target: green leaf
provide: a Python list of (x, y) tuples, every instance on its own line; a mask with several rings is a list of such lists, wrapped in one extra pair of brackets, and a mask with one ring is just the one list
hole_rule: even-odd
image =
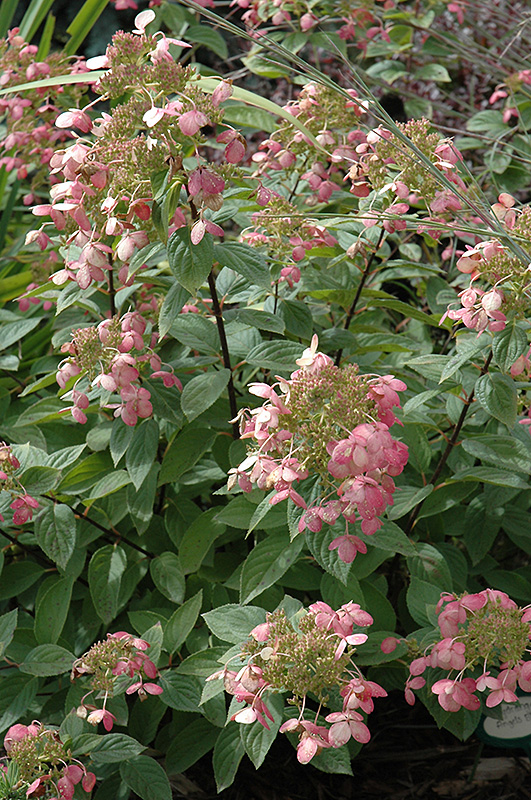
[(150, 575), (155, 585), (160, 592), (173, 603), (182, 603), (185, 592), (185, 580), (179, 557), (174, 553), (167, 551), (153, 559), (150, 563)]
[(198, 712), (201, 696), (200, 680), (196, 676), (179, 674), (174, 671), (171, 672), (167, 671), (161, 674), (160, 679), (160, 684), (163, 688), (163, 692), (160, 696), (161, 701), (174, 710), (188, 712)]
[(10, 28), (18, 4), (18, 0), (5, 0), (0, 6), (0, 37), (4, 38)]
[(121, 763), (125, 759), (130, 759), (139, 753), (145, 748), (136, 739), (124, 734), (117, 733), (115, 734), (109, 734), (99, 737), (99, 742), (90, 749), (90, 755), (96, 762), (109, 764), (114, 763)]
[(439, 383), (441, 383), (445, 380), (454, 375), (460, 367), (464, 365), (469, 361), (484, 348), (483, 336), (478, 337), (474, 335), (471, 336), (466, 334), (459, 337), (457, 341), (457, 350), (448, 360), (440, 376)]
[(176, 230), (170, 237), (167, 248), (170, 267), (176, 279), (190, 294), (195, 295), (200, 286), (205, 282), (212, 268), (214, 251), (211, 233), (206, 233), (201, 241), (196, 245), (192, 244), (190, 238), (190, 229), (186, 227)]
[(164, 633), (164, 649), (171, 655), (178, 651), (196, 624), (201, 609), (203, 594), (201, 589), (198, 593), (188, 600), (179, 608), (173, 613), (165, 626)]
[(184, 430), (175, 437), (169, 445), (163, 458), (159, 479), (160, 485), (176, 481), (186, 472), (191, 469), (210, 447), (216, 436), (216, 431), (203, 427), (186, 426)]
[(284, 530), (272, 534), (255, 546), (243, 564), (240, 582), (240, 602), (245, 605), (280, 579), (295, 562), (304, 544), (304, 537), (301, 536), (290, 542), (289, 533)]
[(324, 749), (311, 760), (314, 767), (326, 773), (333, 774), (341, 774), (352, 775), (351, 756), (347, 747), (343, 747), (335, 749)]
[(228, 604), (214, 609), (201, 615), (214, 635), (220, 639), (229, 643), (238, 644), (247, 640), (252, 629), (266, 620), (266, 613), (264, 609), (254, 606), (242, 606), (238, 604)]
[(42, 509), (35, 518), (35, 537), (39, 545), (46, 555), (56, 563), (61, 569), (65, 568), (75, 548), (76, 542), (76, 522), (74, 512), (68, 506), (60, 504), (53, 504)]
[(202, 24), (190, 26), (186, 31), (186, 37), (189, 42), (193, 44), (198, 44), (206, 47), (212, 51), (224, 61), (228, 56), (228, 52), (227, 45), (222, 35), (217, 31)]
[(306, 541), (311, 554), (322, 568), (344, 584), (346, 584), (350, 570), (351, 564), (344, 563), (339, 557), (337, 550), (330, 550), (329, 547), (333, 540), (344, 533), (344, 523), (342, 527), (337, 524), (326, 528), (317, 533), (307, 530), (305, 532)]
[(53, 3), (53, 0), (32, 0), (27, 9), (20, 24), (20, 35), (28, 42), (32, 40), (39, 26), (48, 13)]
[(313, 331), (313, 318), (307, 304), (300, 301), (283, 299), (279, 305), (277, 312), (280, 318), (284, 320), (287, 331), (296, 337), (307, 340), (311, 339)]
[(18, 609), (14, 609), (0, 616), (0, 658), (2, 658), (5, 651), (12, 639), (17, 626)]
[(35, 699), (40, 681), (36, 678), (20, 674), (4, 676), (0, 684), (0, 708), (2, 712), (0, 715), (0, 733), (2, 733), (13, 724), (27, 714), (27, 710), (31, 707)]
[(451, 78), (446, 67), (440, 64), (433, 63), (427, 64), (416, 70), (413, 77), (418, 80), (431, 80), (437, 82), (451, 82)]
[(514, 473), (489, 467), (473, 467), (460, 470), (454, 474), (451, 478), (447, 479), (448, 483), (467, 482), (489, 483), (494, 485), (525, 489), (529, 488), (528, 482)]
[(217, 508), (213, 507), (203, 513), (193, 521), (191, 525), (185, 532), (179, 548), (179, 556), (184, 574), (196, 572), (200, 567), (205, 557), (216, 539), (224, 533), (226, 526), (216, 520)]
[(154, 416), (169, 422), (178, 429), (182, 427), (183, 419), (180, 409), (180, 402), (179, 391), (176, 386), (170, 387), (165, 387), (161, 381), (150, 381), (143, 378), (143, 386), (148, 389), (151, 395), (150, 399), (153, 407)]
[(238, 322), (258, 329), (282, 334), (285, 330), (285, 326), (283, 320), (271, 313), (254, 309), (242, 308), (244, 309), (235, 309), (224, 312), (224, 318), (228, 321), (234, 320)]
[(388, 515), (391, 520), (400, 519), (424, 499), (430, 495), (434, 488), (432, 484), (428, 484), (421, 488), (410, 486), (402, 486), (398, 487), (394, 500), (394, 504), (388, 511)]
[(365, 538), (364, 539), (367, 544), (377, 548), (389, 551), (389, 553), (398, 553), (408, 556), (413, 556), (417, 554), (417, 550), (416, 546), (401, 529), (401, 528), (392, 521), (384, 519), (382, 526), (375, 534)]
[(38, 599), (36, 603), (34, 633), (39, 644), (50, 643), (55, 644), (61, 634), (69, 612), (73, 583), (70, 579), (63, 578), (54, 582)]
[(436, 619), (435, 608), (440, 598), (441, 593), (441, 589), (415, 576), (412, 576), (406, 595), (407, 606), (410, 614), (417, 623), (422, 626), (431, 626), (436, 625)]
[(219, 729), (214, 726), (202, 716), (181, 729), (179, 736), (171, 742), (166, 754), (165, 767), (169, 776), (181, 774), (195, 763), (213, 747), (220, 733)]
[(75, 656), (66, 649), (55, 644), (41, 644), (30, 651), (26, 656), (24, 660), (19, 666), (20, 671), (36, 676), (53, 676), (62, 674), (71, 670)]
[(22, 319), (2, 324), (2, 336), (0, 340), (0, 350), (6, 349), (13, 344), (25, 337), (40, 324), (42, 318), (34, 318)]
[(269, 730), (258, 723), (240, 725), (241, 740), (248, 756), (257, 770), (262, 765), (275, 739), (283, 717), (284, 705), (283, 696), (271, 693), (267, 697), (265, 702), (273, 717), (272, 721), (268, 719)]
[(121, 580), (127, 566), (127, 558), (123, 549), (118, 546), (106, 545), (94, 553), (90, 561), (88, 571), (88, 577), (90, 593), (96, 612), (100, 618), (105, 624), (109, 624), (117, 615)]
[(263, 255), (254, 247), (242, 242), (233, 241), (216, 244), (214, 247), (214, 259), (222, 266), (228, 267), (243, 277), (252, 284), (263, 288), (270, 289), (271, 285), (271, 278), (268, 266)]
[(496, 363), (504, 373), (508, 372), (518, 357), (528, 350), (528, 339), (524, 330), (513, 321), (504, 328), (505, 329), (493, 335), (492, 344), (493, 357)]
[(136, 490), (138, 490), (149, 472), (157, 453), (159, 438), (159, 427), (156, 421), (152, 419), (148, 419), (143, 421), (140, 425), (135, 428), (133, 437), (127, 448), (126, 455), (126, 466), (130, 477)]
[(434, 547), (428, 544), (419, 542), (417, 545), (417, 552), (415, 556), (408, 558), (407, 564), (411, 575), (437, 587), (442, 591), (451, 591), (453, 587), (452, 579), (449, 567), (443, 555)]
[(84, 498), (84, 502), (102, 498), (114, 493), (125, 486), (131, 483), (131, 478), (128, 472), (124, 470), (115, 470), (115, 471), (99, 480), (87, 493), (88, 497)]
[(476, 398), (484, 409), (495, 418), (504, 423), (510, 428), (515, 425), (517, 414), (517, 391), (514, 382), (509, 376), (498, 373), (486, 373), (478, 378), (475, 385)]
[(136, 429), (124, 424), (121, 419), (114, 419), (109, 445), (110, 452), (115, 468), (123, 456), (127, 451), (133, 438)]
[(40, 578), (44, 571), (43, 567), (36, 563), (30, 560), (26, 561), (15, 562), (4, 567), (0, 584), (0, 600), (3, 600), (18, 596), (35, 583)]
[(219, 793), (228, 787), (233, 783), (238, 767), (245, 752), (240, 733), (240, 725), (230, 722), (228, 726), (221, 730), (214, 747), (213, 760), (213, 765), (217, 789)]
[(83, 42), (90, 32), (95, 23), (107, 5), (108, 0), (87, 0), (85, 2), (67, 29), (67, 33), (71, 36), (64, 49), (64, 52), (69, 55), (73, 55), (78, 49), (79, 45)]
[(494, 137), (504, 134), (509, 130), (508, 126), (503, 120), (503, 116), (501, 111), (488, 109), (475, 114), (466, 122), (466, 129), (471, 132), (484, 133)]
[(465, 518), (466, 522), (465, 527), (464, 540), (468, 554), (473, 565), (478, 564), (491, 549), (502, 524), (503, 508), (492, 508), (485, 495), (473, 498), (466, 509)]
[(160, 764), (152, 758), (144, 755), (139, 755), (134, 759), (123, 762), (120, 766), (120, 774), (124, 782), (143, 800), (171, 800), (172, 793), (168, 777)]
[(281, 372), (285, 374), (297, 369), (296, 359), (300, 358), (304, 349), (302, 345), (282, 339), (278, 339), (269, 342), (265, 342), (252, 348), (246, 359), (249, 364), (265, 369)]
[(172, 324), (179, 314), (182, 308), (190, 297), (190, 293), (186, 290), (178, 283), (174, 283), (170, 288), (165, 297), (160, 310), (158, 324), (160, 338), (164, 337), (168, 332)]
[(503, 465), (504, 469), (524, 472), (527, 476), (531, 470), (531, 448), (526, 447), (523, 443), (512, 437), (506, 436), (484, 434), (474, 438), (465, 439), (461, 442), (463, 449), (475, 457), (494, 465)]
[(181, 405), (182, 409), (190, 422), (211, 406), (218, 398), (222, 393), (229, 381), (231, 373), (229, 369), (222, 369), (217, 371), (209, 372), (199, 375), (194, 378), (184, 387), (181, 398)]

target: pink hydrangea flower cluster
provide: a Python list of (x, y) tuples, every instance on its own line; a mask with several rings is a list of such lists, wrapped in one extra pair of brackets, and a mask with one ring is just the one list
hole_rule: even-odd
[[(48, 88), (25, 90), (22, 94), (10, 93), (0, 98), (0, 118), (4, 118), (6, 129), (5, 135), (0, 141), (0, 164), (8, 172), (16, 172), (17, 179), (26, 183), (23, 204), (28, 205), (34, 204), (39, 188), (48, 183), (50, 159), (58, 145), (73, 136), (70, 132), (56, 129), (54, 123), (61, 111), (61, 97), (64, 93), (64, 87), (57, 86), (54, 93), (54, 102), (50, 100)], [(74, 74), (87, 73), (87, 69), (84, 60), (74, 60), (61, 53), (54, 53), (41, 60), (37, 60), (38, 47), (25, 41), (17, 27), (8, 32), (6, 39), (0, 41), (0, 89), (9, 88), (32, 81), (63, 75), (67, 72)], [(80, 99), (88, 88), (87, 84), (75, 84), (68, 89), (72, 100)]]
[[(114, 416), (120, 416), (126, 425), (135, 426), (139, 417), (143, 419), (151, 416), (153, 411), (150, 392), (140, 384), (141, 371), (149, 370), (148, 374), (151, 379), (160, 377), (166, 387), (175, 387), (182, 391), (182, 384), (172, 371), (162, 369), (161, 359), (153, 350), (158, 338), (156, 333), (149, 332), (148, 321), (138, 310), (126, 312), (122, 317), (104, 320), (95, 327), (82, 328), (74, 332), (72, 340), (61, 347), (62, 353), (68, 353), (69, 357), (60, 364), (55, 380), (63, 390), (72, 378), (77, 378), (76, 385), (72, 390), (73, 405), (62, 410), (70, 412), (76, 421), (82, 424), (87, 422), (86, 410), (90, 403), (88, 395), (76, 387), (83, 376), (88, 376), (92, 386), (101, 389), (106, 407), (115, 409)], [(119, 394), (121, 403), (109, 403), (106, 398), (110, 392)]]
[[(366, 545), (359, 537), (349, 533), (349, 524), (361, 520), (362, 534), (373, 535), (381, 526), (381, 515), (392, 502), (395, 486), (393, 478), (402, 472), (408, 457), (407, 447), (392, 437), (389, 431), (396, 419), (393, 409), (401, 404), (397, 393), (406, 389), (405, 384), (392, 376), (360, 375), (356, 365), (335, 366), (330, 357), (317, 351), (318, 341), (314, 335), (311, 345), (296, 362), (300, 368), (287, 380), (281, 379), (273, 386), (261, 383), (250, 384), (249, 391), (265, 400), (262, 407), (240, 411), (241, 438), (253, 440), (246, 459), (237, 467), (229, 471), (229, 489), (237, 484), (248, 493), (254, 486), (275, 492), (270, 501), (273, 505), (289, 498), (304, 511), (300, 519), (299, 531), (319, 532), (324, 524), (334, 524), (341, 516), (345, 521), (345, 533), (331, 542), (330, 549), (338, 549), (340, 559), (350, 564), (358, 552), (366, 552)], [(320, 498), (309, 503), (295, 486), (309, 478), (319, 478)]]
[[(474, 246), (467, 245), (466, 250), (462, 251), (457, 261), (457, 267), (460, 272), (470, 277), (470, 284), (457, 294), (462, 307), (455, 309), (451, 304), (441, 321), (447, 317), (481, 333), (486, 330), (495, 333), (503, 330), (509, 318), (526, 320), (529, 310), (529, 289), (531, 285), (528, 264), (510, 251), (504, 242), (494, 236), (487, 240), (476, 241)], [(531, 243), (531, 206), (515, 209), (515, 198), (504, 192), (491, 207), (493, 217), (507, 232), (516, 237), (523, 245)]]
[[(479, 693), (486, 692), (486, 706), (491, 708), (502, 702), (517, 702), (516, 687), (526, 692), (531, 691), (531, 661), (527, 660), (531, 651), (531, 608), (521, 608), (502, 591), (487, 589), (475, 594), (456, 595), (443, 593), (437, 607), (439, 630), (442, 638), (421, 655), (411, 661), (406, 688), (406, 700), (412, 706), (415, 701), (414, 691), (426, 685), (427, 670), (436, 669), (445, 671), (447, 675), (431, 684), (431, 689), (443, 709), (454, 712), (463, 707), (472, 711), (480, 707)], [(384, 652), (392, 652), (395, 643), (389, 638), (381, 644)]]
[(524, 86), (531, 85), (531, 69), (524, 69), (510, 75), (506, 82), (497, 85), (494, 91), (489, 98), (489, 104), (493, 105), (500, 100), (504, 100), (504, 107), (502, 117), (504, 123), (510, 123), (513, 117), (518, 118), (520, 114), (514, 104), (514, 94), (520, 90)]
[[(13, 523), (16, 525), (22, 525), (31, 520), (34, 512), (39, 506), (39, 502), (33, 497), (27, 493), (15, 474), (20, 468), (20, 463), (12, 452), (11, 447), (4, 442), (0, 442), (0, 490), (10, 492), (12, 499), (10, 507), (13, 511)], [(3, 517), (0, 513), (0, 521), (4, 521)]]
[[(207, 679), (223, 678), (226, 691), (245, 706), (233, 715), (232, 719), (242, 724), (251, 724), (256, 721), (267, 729), (273, 716), (267, 706), (265, 698), (268, 692), (292, 692), (291, 702), (299, 708), (299, 715), (285, 722), (280, 728), (280, 732), (299, 732), (297, 759), (305, 765), (323, 748), (340, 748), (352, 738), (361, 743), (369, 742), (370, 734), (363, 714), (369, 714), (374, 708), (373, 698), (387, 696), (385, 690), (375, 682), (367, 680), (353, 661), (354, 647), (363, 643), (369, 638), (358, 630), (372, 625), (374, 619), (357, 604), (350, 601), (335, 612), (327, 603), (320, 601), (311, 605), (305, 614), (301, 611), (297, 616), (296, 627), (286, 616), (282, 609), (267, 615), (266, 622), (259, 625), (251, 631), (249, 640), (242, 648), (241, 658), (247, 663), (237, 672), (226, 668)], [(324, 703), (328, 691), (334, 686), (338, 688), (343, 699), (342, 710), (329, 713), (325, 719), (329, 726), (319, 724), (319, 709), (313, 721), (304, 718), (309, 693)]]
[[(66, 255), (64, 267), (55, 272), (51, 279), (57, 286), (73, 280), (84, 290), (94, 283), (108, 283), (112, 292), (116, 278), (122, 285), (132, 285), (134, 278), (129, 272), (131, 260), (161, 233), (151, 215), (156, 198), (149, 177), (166, 169), (175, 189), (186, 187), (188, 202), (180, 206), (178, 190), (169, 217), (167, 235), (186, 225), (191, 225), (192, 244), (198, 244), (206, 232), (221, 236), (224, 230), (211, 219), (211, 214), (221, 208), (226, 181), (246, 153), (245, 141), (237, 131), (228, 126), (216, 138), (225, 147), (221, 164), (213, 165), (200, 157), (200, 147), (204, 144), (203, 127), (221, 124), (223, 113), (222, 103), (232, 95), (231, 82), (222, 80), (210, 96), (200, 90), (191, 67), (183, 67), (174, 61), (169, 49), (171, 44), (188, 47), (187, 43), (168, 38), (160, 32), (147, 35), (146, 28), (156, 16), (152, 9), (137, 14), (134, 33), (117, 32), (103, 57), (88, 62), (89, 67), (103, 67), (107, 70), (93, 88), (104, 100), (122, 98), (125, 93), (129, 99), (95, 119), (91, 108), (100, 98), (84, 108), (73, 108), (57, 117), (57, 130), (77, 129), (82, 134), (93, 133), (93, 141), (79, 136), (71, 147), (51, 153), (49, 159), (53, 181), (50, 202), (36, 205), (32, 212), (38, 217), (50, 217), (60, 236), (59, 241)], [(198, 166), (185, 169), (182, 159), (192, 146)], [(137, 262), (136, 270), (146, 266)]]
[(14, 762), (18, 769), (19, 782), (16, 788), (26, 792), (24, 796), (28, 798), (40, 798), (44, 800), (70, 800), (74, 797), (76, 785), (80, 785), (86, 793), (90, 793), (96, 782), (95, 774), (87, 771), (81, 762), (73, 758), (61, 740), (57, 730), (44, 727), (39, 721), (33, 721), (30, 725), (16, 724), (9, 728), (4, 738), (4, 748), (10, 761)]
[[(158, 677), (158, 670), (146, 653), (150, 646), (145, 640), (123, 631), (107, 634), (107, 638), (93, 645), (90, 650), (74, 662), (71, 675), (71, 681), (90, 676), (90, 690), (83, 698), (77, 710), (78, 716), (85, 719), (91, 724), (96, 725), (101, 721), (107, 732), (111, 730), (116, 718), (106, 707), (108, 697), (113, 695), (113, 691), (117, 681), (124, 677), (130, 681), (125, 694), (138, 693), (139, 700), (145, 700), (148, 694), (155, 695), (161, 694), (163, 690), (161, 686), (152, 682)], [(103, 707), (99, 708), (85, 702), (85, 698), (95, 692), (103, 695)]]

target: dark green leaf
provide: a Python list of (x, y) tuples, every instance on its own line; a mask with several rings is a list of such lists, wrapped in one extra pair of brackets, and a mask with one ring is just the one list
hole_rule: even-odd
[(109, 624), (117, 615), (121, 580), (127, 566), (127, 558), (122, 548), (118, 546), (106, 545), (95, 552), (90, 561), (88, 571), (88, 578), (91, 597), (97, 614), (105, 624)]
[(170, 237), (167, 248), (170, 267), (176, 279), (190, 294), (195, 295), (199, 288), (207, 279), (212, 267), (214, 255), (212, 235), (207, 232), (199, 244), (193, 245), (190, 239), (190, 229), (186, 227), (176, 230)]
[(493, 357), (498, 366), (503, 372), (507, 372), (517, 359), (521, 355), (528, 349), (528, 338), (524, 330), (513, 321), (512, 321), (501, 331), (494, 334), (492, 342)]
[(151, 561), (150, 566), (150, 573), (153, 581), (158, 590), (173, 603), (181, 603), (184, 597), (185, 589), (185, 580), (179, 557), (174, 553), (168, 551), (161, 554)]
[(75, 656), (66, 649), (55, 644), (41, 644), (30, 651), (19, 666), (20, 671), (36, 676), (53, 676), (62, 674), (71, 670)]
[(300, 536), (291, 542), (288, 531), (280, 531), (270, 535), (255, 546), (243, 564), (240, 583), (240, 603), (246, 604), (259, 595), (269, 587), (278, 581), (295, 562), (304, 544), (304, 537)]
[(199, 516), (186, 531), (179, 547), (179, 554), (184, 574), (196, 572), (201, 565), (206, 555), (216, 539), (224, 533), (226, 526), (216, 520), (217, 508), (213, 507)]
[(241, 606), (237, 604), (228, 604), (214, 609), (202, 615), (209, 628), (215, 636), (224, 641), (236, 644), (246, 641), (252, 629), (265, 621), (265, 610), (255, 606)]
[(270, 289), (271, 285), (271, 277), (264, 256), (255, 248), (243, 242), (232, 241), (214, 245), (214, 259), (221, 265), (232, 269), (252, 284), (257, 285), (263, 288)]
[(194, 719), (191, 724), (183, 727), (178, 738), (174, 739), (171, 743), (166, 754), (165, 767), (167, 772), (170, 776), (180, 774), (190, 767), (213, 747), (221, 731), (204, 718)]
[(168, 777), (158, 762), (148, 756), (136, 756), (136, 758), (123, 762), (120, 766), (120, 774), (124, 782), (143, 800), (171, 800), (172, 793)]
[(229, 369), (222, 369), (217, 371), (209, 372), (199, 375), (194, 378), (184, 387), (181, 398), (181, 405), (182, 409), (190, 422), (211, 406), (219, 397), (227, 385), (231, 374)]
[(179, 608), (172, 615), (165, 626), (164, 635), (164, 649), (171, 655), (178, 651), (197, 622), (202, 603), (202, 589), (198, 593), (188, 600)]
[(127, 470), (136, 489), (138, 490), (149, 472), (157, 453), (159, 437), (159, 426), (155, 420), (150, 419), (143, 421), (140, 425), (135, 428), (133, 436), (127, 448), (126, 455), (126, 464)]
[(74, 513), (68, 506), (60, 504), (45, 506), (35, 517), (35, 536), (39, 545), (49, 558), (53, 560), (61, 569), (65, 568), (75, 548), (76, 542), (76, 521)]
[(486, 411), (494, 417), (504, 423), (511, 429), (516, 422), (517, 410), (517, 392), (514, 382), (509, 376), (496, 373), (486, 373), (478, 378), (475, 385), (475, 390), (476, 398)]
[(69, 610), (73, 583), (71, 579), (62, 578), (53, 583), (37, 600), (35, 612), (35, 623), (34, 628), (35, 636), (39, 644), (50, 643), (56, 644), (63, 629)]
[(240, 762), (245, 752), (241, 739), (239, 725), (236, 723), (230, 723), (223, 729), (222, 729), (214, 747), (213, 764), (217, 790), (221, 792), (233, 783)]
[(168, 446), (163, 458), (159, 479), (159, 485), (176, 481), (186, 472), (193, 467), (211, 445), (216, 435), (215, 431), (202, 427), (187, 426)]

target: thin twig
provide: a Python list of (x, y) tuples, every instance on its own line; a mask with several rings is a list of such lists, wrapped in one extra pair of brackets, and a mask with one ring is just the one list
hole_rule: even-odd
[[(473, 388), (465, 402), (458, 420), (454, 428), (453, 432), (429, 482), (429, 484), (435, 485), (441, 473), (453, 448), (456, 444), (467, 414), (470, 407), (474, 399), (475, 392)], [(409, 518), (405, 531), (408, 536), (415, 523), (424, 501), (423, 499), (413, 510)], [(493, 356), (492, 350), (484, 364), (480, 373), (480, 377), (488, 372), (489, 367)]]
[[(348, 330), (355, 312), (358, 302), (367, 279), (369, 275), (374, 259), (381, 245), (384, 235), (384, 230), (382, 229), (377, 243), (367, 262), (356, 291), (356, 293), (348, 313), (344, 326), (344, 330)], [(339, 366), (344, 348), (340, 348), (337, 352), (335, 361), (335, 365)]]
[(224, 367), (229, 370), (230, 375), (227, 387), (229, 398), (229, 403), (232, 422), (233, 438), (238, 440), (239, 436), (239, 428), (236, 419), (238, 411), (229, 352), (223, 317), (218, 297), (213, 271), (211, 270), (208, 279), (209, 290), (211, 295), (213, 311), (217, 321), (218, 334), (220, 342)]

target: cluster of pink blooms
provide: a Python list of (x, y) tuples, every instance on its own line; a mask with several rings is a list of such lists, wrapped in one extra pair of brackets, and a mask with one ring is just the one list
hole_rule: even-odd
[[(299, 732), (298, 761), (306, 765), (321, 749), (342, 747), (352, 738), (361, 743), (369, 742), (370, 733), (362, 713), (369, 714), (374, 708), (373, 698), (386, 696), (386, 691), (373, 681), (366, 680), (352, 660), (354, 652), (353, 647), (364, 643), (368, 637), (356, 630), (373, 624), (373, 618), (357, 604), (349, 602), (336, 611), (320, 600), (311, 605), (303, 617), (298, 616), (297, 630), (280, 610), (267, 615), (267, 621), (252, 629), (249, 642), (242, 647), (242, 658), (247, 663), (237, 672), (227, 668), (212, 675), (208, 680), (222, 678), (227, 692), (246, 706), (234, 714), (231, 719), (242, 724), (251, 724), (256, 721), (267, 729), (273, 717), (264, 699), (268, 692), (288, 691), (293, 694), (292, 702), (299, 707), (299, 716), (285, 722), (280, 728), (280, 732)], [(308, 692), (321, 700), (333, 686), (339, 688), (343, 701), (342, 710), (330, 713), (324, 718), (330, 725), (319, 724), (319, 710), (315, 715), (315, 722), (304, 718)]]
[[(85, 792), (90, 793), (96, 782), (95, 774), (87, 771), (80, 761), (73, 759), (61, 740), (57, 730), (44, 727), (39, 721), (33, 721), (30, 725), (16, 724), (9, 728), (4, 739), (4, 748), (9, 760), (17, 764), (19, 781), (15, 788), (25, 792), (25, 797), (46, 800), (70, 800), (74, 797), (76, 785), (80, 785)], [(7, 772), (7, 765), (2, 765), (3, 772)]]
[[(62, 345), (61, 351), (70, 355), (61, 363), (55, 379), (63, 390), (71, 379), (76, 378), (76, 385), (72, 390), (72, 405), (62, 411), (70, 411), (76, 421), (82, 424), (87, 422), (86, 410), (90, 404), (88, 395), (76, 387), (79, 379), (88, 374), (91, 385), (103, 391), (105, 406), (114, 409), (114, 417), (120, 416), (124, 423), (130, 426), (136, 425), (138, 418), (144, 419), (152, 415), (151, 393), (140, 383), (141, 370), (150, 369), (149, 378), (160, 378), (166, 387), (176, 387), (182, 391), (182, 384), (172, 371), (162, 369), (161, 359), (152, 349), (157, 340), (157, 333), (147, 334), (149, 341), (147, 346), (144, 340), (149, 321), (137, 310), (126, 312), (122, 317), (103, 320), (98, 326), (79, 329), (73, 333), (72, 341)], [(109, 403), (106, 399), (109, 392), (120, 394), (120, 403)]]
[[(480, 707), (479, 693), (487, 692), (486, 706), (491, 708), (502, 702), (517, 702), (516, 687), (526, 692), (531, 691), (531, 661), (526, 660), (531, 652), (531, 608), (521, 608), (502, 591), (487, 589), (475, 594), (466, 594), (460, 597), (443, 593), (437, 607), (439, 631), (442, 638), (426, 652), (413, 660), (409, 667), (409, 675), (406, 685), (406, 700), (412, 706), (416, 700), (413, 691), (426, 686), (425, 670), (434, 669), (447, 671), (447, 676), (432, 683), (431, 688), (443, 710), (455, 712), (463, 707), (472, 711)], [(382, 644), (382, 650), (390, 654), (396, 646), (397, 640), (390, 636)]]
[[(128, 678), (133, 682), (125, 689), (128, 695), (137, 693), (141, 701), (145, 700), (148, 694), (155, 695), (162, 694), (163, 688), (152, 681), (158, 677), (158, 670), (146, 653), (150, 646), (149, 642), (123, 631), (107, 635), (107, 639), (93, 645), (90, 650), (74, 662), (71, 677), (72, 681), (89, 676), (91, 689), (83, 698), (76, 714), (94, 726), (102, 722), (105, 730), (111, 731), (116, 718), (106, 707), (108, 697), (112, 695), (115, 684), (122, 676)], [(101, 708), (86, 703), (85, 698), (95, 692), (103, 696), (103, 704)]]
[[(58, 116), (55, 123), (57, 131), (76, 130), (81, 133), (72, 146), (49, 153), (52, 182), (50, 201), (33, 207), (33, 215), (44, 218), (49, 217), (60, 236), (52, 241), (46, 232), (49, 222), (31, 233), (28, 241), (37, 243), (41, 249), (60, 244), (65, 255), (65, 264), (50, 277), (59, 286), (74, 280), (83, 290), (95, 283), (108, 284), (111, 293), (117, 289), (116, 282), (130, 287), (136, 279), (129, 269), (133, 258), (160, 235), (152, 216), (154, 199), (150, 176), (165, 169), (176, 187), (186, 186), (188, 202), (171, 211), (167, 234), (190, 225), (192, 244), (198, 244), (206, 233), (222, 236), (224, 230), (211, 219), (211, 214), (221, 208), (226, 179), (245, 156), (246, 146), (240, 133), (227, 125), (216, 140), (224, 146), (223, 163), (214, 166), (201, 159), (199, 149), (204, 143), (202, 128), (220, 123), (223, 115), (222, 103), (232, 95), (231, 82), (221, 80), (211, 96), (203, 92), (196, 83), (193, 70), (174, 61), (169, 49), (171, 44), (188, 47), (187, 43), (166, 37), (160, 32), (150, 35), (145, 30), (156, 14), (147, 9), (136, 16), (134, 33), (117, 32), (105, 55), (87, 62), (90, 68), (106, 68), (105, 72), (93, 89), (105, 100), (128, 97), (126, 103), (118, 103), (111, 113), (104, 112), (95, 120), (91, 114), (92, 103), (84, 108), (72, 108)], [(198, 166), (185, 169), (182, 156), (190, 147), (194, 150)], [(134, 271), (146, 266), (136, 257)], [(92, 133), (95, 140), (83, 139), (86, 133)]]
[[(458, 294), (462, 308), (455, 309), (450, 306), (441, 321), (447, 317), (453, 320), (462, 322), (467, 328), (475, 330), (480, 334), (486, 330), (495, 333), (505, 329), (510, 311), (517, 318), (526, 317), (528, 308), (529, 268), (519, 258), (512, 254), (500, 240), (494, 237), (488, 240), (477, 241), (474, 246), (467, 246), (466, 251), (461, 251), (457, 263), (458, 270), (465, 275), (470, 276), (470, 284)], [(514, 197), (507, 193), (501, 193), (496, 203), (491, 206), (492, 213), (499, 223), (522, 240), (529, 240), (531, 236), (531, 208), (525, 206), (517, 212), (514, 207), (516, 202)], [(487, 285), (485, 289), (479, 284)]]
[(513, 105), (514, 99), (514, 94), (521, 89), (522, 86), (531, 85), (531, 69), (525, 69), (511, 75), (505, 83), (497, 85), (494, 91), (489, 98), (489, 104), (494, 104), (499, 100), (506, 100), (502, 116), (503, 122), (510, 123), (512, 118), (519, 118), (519, 110)]
[[(10, 507), (13, 511), (13, 523), (16, 525), (22, 525), (31, 520), (34, 512), (39, 506), (39, 502), (33, 497), (27, 493), (15, 474), (20, 467), (20, 463), (11, 451), (11, 447), (4, 442), (0, 442), (0, 490), (11, 492), (12, 500)], [(0, 521), (4, 521), (4, 517), (0, 514)]]
[[(292, 374), (289, 380), (281, 379), (273, 386), (261, 383), (250, 384), (249, 391), (265, 400), (262, 407), (240, 411), (241, 438), (254, 440), (247, 456), (239, 466), (229, 471), (229, 489), (237, 483), (244, 492), (250, 492), (254, 485), (275, 492), (270, 501), (273, 505), (289, 498), (304, 511), (300, 519), (299, 530), (321, 531), (323, 523), (333, 524), (342, 516), (345, 521), (345, 533), (333, 540), (329, 549), (338, 549), (339, 558), (347, 563), (353, 562), (357, 552), (366, 552), (366, 543), (349, 532), (349, 524), (361, 519), (362, 533), (372, 535), (383, 525), (379, 517), (393, 501), (395, 487), (393, 478), (402, 472), (408, 457), (407, 446), (391, 437), (389, 429), (396, 420), (393, 409), (401, 404), (397, 392), (406, 389), (405, 383), (391, 376), (360, 375), (355, 365), (336, 367), (329, 356), (317, 351), (318, 341), (315, 335), (310, 346), (296, 362), (300, 368)], [(320, 478), (321, 497), (309, 505), (295, 486), (312, 475)]]
[[(40, 88), (18, 94), (10, 93), (0, 98), (0, 116), (5, 118), (6, 134), (0, 141), (0, 164), (8, 172), (16, 171), (17, 180), (30, 182), (23, 198), (25, 206), (34, 203), (39, 188), (48, 181), (48, 172), (50, 159), (58, 145), (72, 136), (69, 132), (56, 129), (54, 122), (62, 110), (58, 104), (65, 87), (55, 86), (52, 93), (49, 88)], [(63, 74), (66, 70), (72, 74), (86, 73), (87, 69), (83, 60), (72, 61), (60, 53), (53, 54), (41, 61), (37, 60), (38, 47), (25, 41), (17, 27), (8, 32), (6, 39), (0, 42), (0, 88), (6, 88)], [(69, 90), (75, 99), (86, 91), (87, 85), (78, 84)]]

